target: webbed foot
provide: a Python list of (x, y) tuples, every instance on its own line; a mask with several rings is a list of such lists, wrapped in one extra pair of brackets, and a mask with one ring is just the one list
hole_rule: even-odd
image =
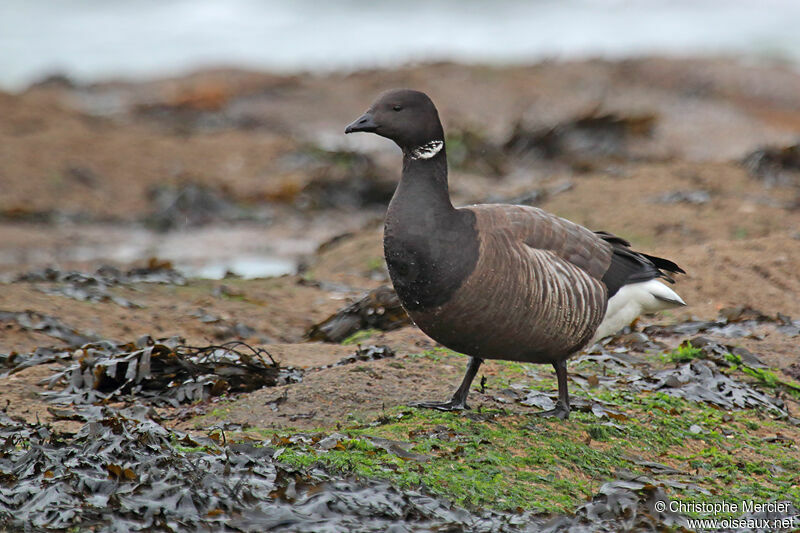
[(533, 413), (533, 416), (541, 417), (545, 418), (554, 417), (558, 418), (562, 420), (568, 419), (570, 410), (562, 401), (558, 401), (555, 408), (549, 410), (538, 412)]
[(451, 399), (445, 402), (415, 402), (408, 405), (412, 407), (434, 409), (442, 411), (461, 411), (469, 408), (466, 402), (470, 386), (483, 360), (476, 357), (471, 357), (464, 377), (461, 384)]
[(420, 408), (435, 409), (441, 411), (459, 411), (467, 409), (470, 409), (465, 400), (459, 401), (455, 398), (445, 402), (417, 402), (409, 404), (410, 407)]

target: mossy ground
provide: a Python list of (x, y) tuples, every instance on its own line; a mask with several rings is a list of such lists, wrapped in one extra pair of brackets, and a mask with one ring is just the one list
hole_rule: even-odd
[[(448, 413), (404, 407), (387, 410), (378, 419), (351, 421), (351, 425), (338, 431), (346, 436), (333, 449), (325, 451), (312, 444), (290, 443), (291, 431), (253, 430), (259, 438), (267, 437), (284, 449), (281, 460), (300, 466), (322, 465), (334, 472), (368, 478), (382, 478), (404, 487), (424, 486), (427, 490), (469, 507), (508, 510), (525, 509), (545, 513), (569, 512), (592, 496), (602, 483), (630, 475), (646, 475), (658, 481), (677, 482), (665, 489), (671, 498), (686, 501), (725, 501), (789, 499), (800, 506), (800, 490), (796, 482), (796, 472), (800, 471), (800, 456), (796, 444), (800, 432), (787, 421), (774, 419), (770, 414), (757, 410), (728, 411), (659, 393), (596, 388), (586, 392), (573, 386), (574, 397), (590, 395), (623, 414), (610, 419), (574, 410), (568, 421), (537, 418), (517, 404), (513, 408)], [(547, 390), (555, 390), (555, 380), (545, 374), (532, 373), (529, 365), (501, 362), (487, 384), (489, 388), (502, 388), (512, 381)], [(409, 452), (426, 456), (427, 460), (405, 459), (369, 442), (373, 436), (411, 444)], [(445, 350), (433, 350), (416, 355), (441, 362), (457, 357)], [(333, 432), (333, 428), (321, 428), (313, 434), (315, 441)], [(668, 473), (653, 462), (678, 471)]]

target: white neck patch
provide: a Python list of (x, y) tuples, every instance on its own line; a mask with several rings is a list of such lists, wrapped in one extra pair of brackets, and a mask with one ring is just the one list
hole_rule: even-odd
[(415, 160), (424, 159), (430, 159), (440, 152), (444, 145), (444, 142), (440, 140), (435, 140), (427, 143), (412, 150), (411, 149), (410, 157)]

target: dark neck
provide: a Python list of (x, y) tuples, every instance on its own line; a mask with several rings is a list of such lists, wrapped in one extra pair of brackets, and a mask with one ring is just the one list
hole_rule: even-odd
[(418, 212), (431, 211), (438, 213), (455, 211), (449, 196), (447, 160), (445, 147), (442, 146), (441, 150), (429, 159), (414, 157), (411, 150), (404, 150), (402, 175), (393, 202), (400, 199), (408, 205), (413, 205)]
[(450, 201), (447, 182), (447, 162), (443, 144), (441, 150), (428, 159), (416, 157), (412, 151), (404, 151), (402, 178), (389, 206), (384, 229), (384, 252), (391, 279), (401, 302), (408, 311), (434, 307), (447, 302), (472, 271), (477, 263), (479, 243), (475, 227), (475, 215), (469, 210), (456, 210)]

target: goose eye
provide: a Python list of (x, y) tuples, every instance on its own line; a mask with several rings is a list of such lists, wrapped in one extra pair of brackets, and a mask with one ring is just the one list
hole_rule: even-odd
[(402, 106), (400, 104), (396, 104), (392, 106), (393, 110), (397, 112), (402, 110)]

